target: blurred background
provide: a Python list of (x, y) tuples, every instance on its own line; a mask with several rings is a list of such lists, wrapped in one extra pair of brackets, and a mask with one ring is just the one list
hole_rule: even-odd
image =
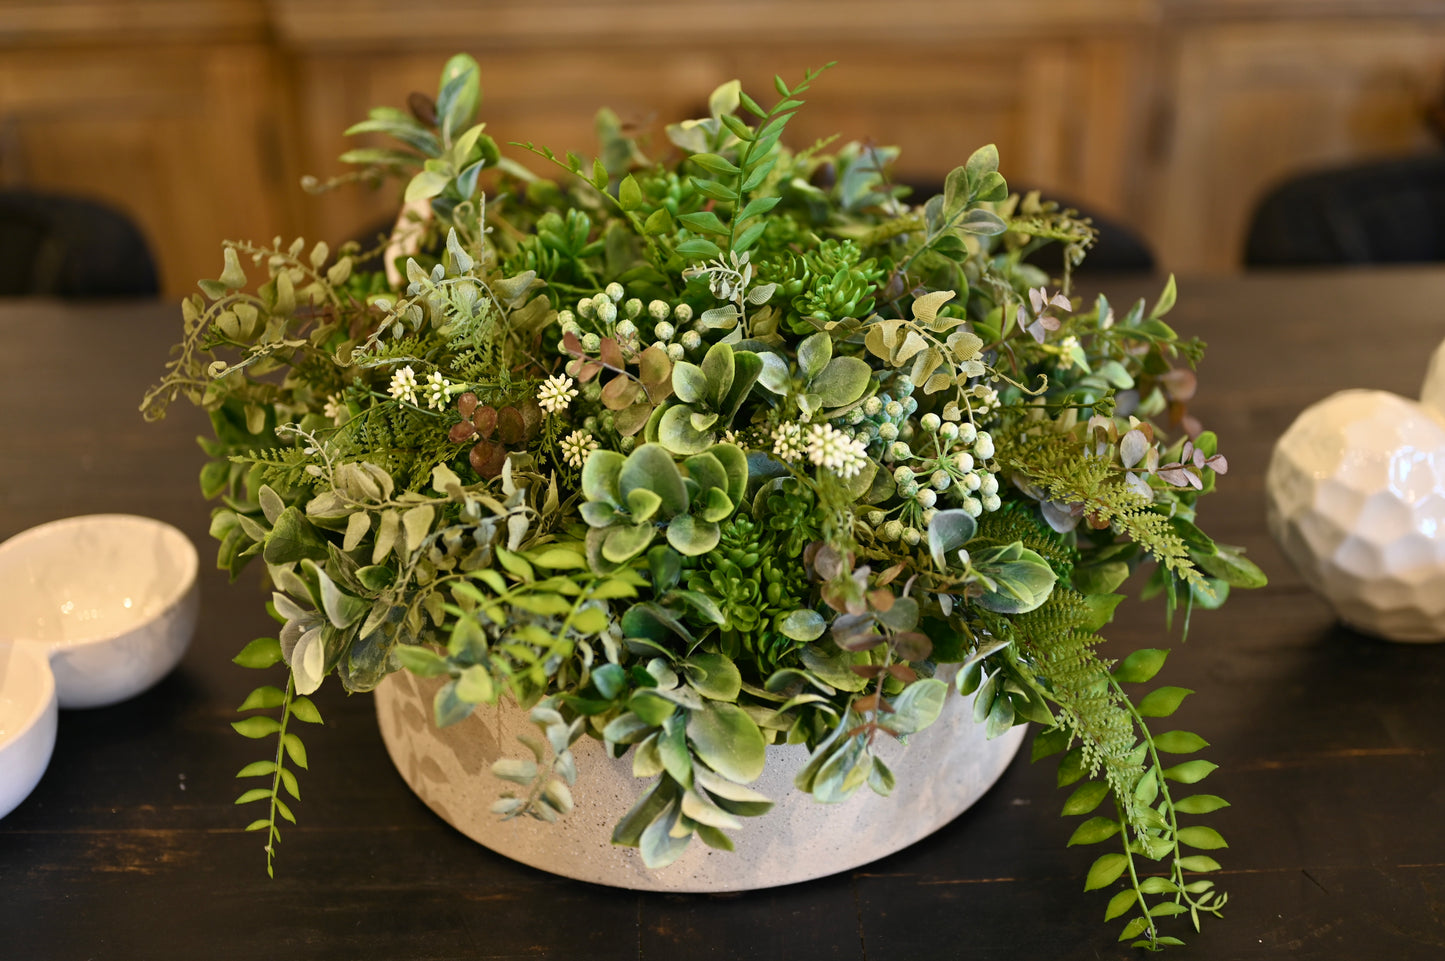
[(303, 174), (328, 178), (343, 172), (336, 155), (360, 142), (341, 133), (375, 104), (404, 105), (411, 90), (434, 95), (439, 69), (451, 52), (470, 51), (483, 65), (481, 118), (500, 143), (525, 140), (590, 154), (596, 107), (610, 105), (626, 123), (660, 132), (663, 123), (705, 113), (708, 92), (730, 78), (769, 98), (774, 72), (796, 81), (807, 67), (837, 59), (790, 128), (794, 147), (832, 133), (904, 148), (895, 179), (934, 184), (982, 143), (997, 142), (1010, 185), (1039, 188), (1115, 225), (1149, 252), (1157, 269), (1190, 274), (1225, 273), (1283, 257), (1249, 229), (1273, 190), (1298, 175), (1322, 170), (1340, 173), (1318, 190), (1285, 191), (1283, 220), (1333, 216), (1331, 203), (1405, 181), (1389, 208), (1411, 210), (1428, 232), (1441, 188), (1439, 123), (1445, 78), (1445, 3), (1440, 0), (1089, 0), (739, 0), (725, 5), (653, 0), (425, 0), (0, 0), (0, 193), (1, 263), (26, 255), (44, 260), (48, 226), (24, 205), (37, 194), (98, 201), (134, 224), (153, 255), (159, 290), (173, 298), (220, 270), (220, 240), (301, 236), (335, 242), (359, 236), (396, 209), (397, 193), (356, 187), (317, 197), (298, 188)]

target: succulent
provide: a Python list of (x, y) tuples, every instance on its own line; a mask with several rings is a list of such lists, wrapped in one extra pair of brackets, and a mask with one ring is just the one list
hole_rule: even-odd
[(766, 389), (781, 396), (795, 395), (800, 412), (807, 418), (820, 410), (842, 408), (854, 404), (866, 394), (873, 379), (871, 369), (865, 360), (850, 356), (833, 357), (833, 342), (831, 333), (821, 331), (804, 339), (797, 347), (798, 371), (796, 375), (783, 357), (775, 353), (760, 354), (763, 366), (759, 379)]
[(670, 404), (648, 424), (647, 437), (677, 454), (698, 454), (711, 448), (719, 432), (730, 427), (733, 418), (759, 377), (764, 363), (760, 356), (750, 351), (734, 351), (729, 343), (719, 342), (710, 348), (699, 365), (680, 360), (672, 369), (672, 388), (680, 402)]
[(592, 451), (582, 471), (582, 487), (586, 500), (579, 510), (591, 529), (587, 535), (588, 558), (601, 568), (625, 564), (650, 547), (660, 525), (665, 525), (668, 543), (682, 555), (692, 556), (704, 553), (716, 546), (722, 533), (718, 523), (732, 515), (745, 493), (748, 461), (740, 449), (730, 444), (718, 444), (711, 450), (685, 459), (686, 477), (666, 448), (656, 444), (643, 444), (625, 458), (614, 451)]

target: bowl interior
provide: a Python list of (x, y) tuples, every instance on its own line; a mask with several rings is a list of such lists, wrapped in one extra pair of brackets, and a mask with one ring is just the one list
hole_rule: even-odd
[(181, 598), (197, 576), (197, 554), (188, 538), (172, 526), (149, 518), (126, 515), (89, 515), (52, 522), (26, 531), (0, 544), (0, 639), (28, 640), (66, 646), (116, 637), (158, 617)]
[(22, 736), (36, 724), (44, 714), (49, 702), (55, 698), (54, 680), (48, 667), (44, 651), (31, 645), (0, 643), (0, 749)]

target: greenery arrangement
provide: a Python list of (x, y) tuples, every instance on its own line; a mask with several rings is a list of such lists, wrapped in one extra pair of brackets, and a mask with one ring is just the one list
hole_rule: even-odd
[[(979, 149), (922, 205), (887, 179), (897, 149), (824, 141), (794, 152), (781, 139), (818, 70), (764, 105), (730, 82), (711, 95), (710, 116), (666, 128), (668, 160), (656, 161), (604, 110), (601, 157), (590, 163), (518, 143), (553, 180), (508, 159), (475, 118), (479, 67), (465, 55), (447, 63), (436, 100), (414, 94), (408, 110), (379, 108), (349, 133), (388, 133), (400, 147), (348, 151), (356, 180), (402, 175), (407, 206), (381, 268), (365, 269), (359, 248), (227, 242), (222, 274), (183, 303), (184, 339), (142, 409), (156, 418), (180, 395), (208, 410), (215, 430), (201, 477), (223, 568), (234, 573), (259, 556), (273, 585), (279, 636), (249, 644), (239, 664), (289, 667), (286, 687), (260, 686), (242, 706), (241, 735), (276, 740), (274, 753), (239, 773), (266, 779), (237, 803), (263, 802), (268, 871), (307, 754), (293, 723), (321, 721), (308, 696), (333, 672), (348, 691), (367, 691), (398, 668), (440, 679), (435, 723), (446, 726), (505, 696), (530, 710), (540, 735), (494, 771), (513, 786), (495, 805), (499, 815), (554, 819), (570, 810), (574, 741), (595, 737), (649, 782), (613, 835), (655, 867), (672, 862), (693, 841), (728, 849), (728, 834), (771, 803), (751, 788), (773, 743), (804, 743), (813, 753), (795, 784), (823, 803), (894, 785), (873, 745), (927, 728), (954, 686), (992, 736), (1034, 720), (1034, 759), (1058, 753), (1065, 816), (1084, 816), (1068, 844), (1114, 843), (1087, 871), (1086, 890), (1111, 889), (1105, 919), (1125, 918), (1121, 938), (1151, 949), (1180, 942), (1159, 928), (1169, 916), (1218, 914), (1226, 899), (1207, 877), (1224, 838), (1194, 819), (1227, 803), (1186, 789), (1214, 770), (1196, 733), (1151, 729), (1191, 692), (1171, 685), (1132, 695), (1164, 666), (1162, 648), (1108, 660), (1096, 648), (1133, 572), (1181, 618), (1265, 580), (1254, 565), (1195, 526), (1196, 502), (1227, 468), (1215, 441), (1186, 415), (1202, 345), (1167, 326), (1173, 281), (1152, 308), (1076, 302), (1069, 277), (1094, 239), (1089, 222), (1036, 196), (1010, 195), (993, 146)], [(1027, 258), (1045, 244), (1064, 245), (1063, 275), (1055, 282)]]

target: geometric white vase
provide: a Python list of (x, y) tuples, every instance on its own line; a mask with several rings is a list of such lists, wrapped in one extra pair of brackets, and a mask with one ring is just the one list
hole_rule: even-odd
[(1395, 641), (1434, 642), (1445, 640), (1445, 416), (1435, 405), (1445, 402), (1445, 349), (1436, 352), (1423, 396), (1430, 404), (1420, 404), (1383, 391), (1350, 390), (1337, 393), (1305, 410), (1278, 441), (1266, 474), (1267, 516), (1270, 532), (1306, 582), (1333, 606), (1341, 620), (1362, 632)]
[(875, 747), (897, 777), (896, 789), (885, 799), (864, 786), (842, 804), (823, 804), (792, 787), (793, 778), (809, 757), (803, 745), (770, 746), (764, 773), (749, 786), (776, 802), (770, 811), (729, 832), (735, 851), (714, 851), (695, 838), (677, 862), (657, 870), (646, 868), (637, 850), (611, 844), (612, 829), (649, 783), (633, 777), (631, 752), (620, 759), (608, 758), (600, 742), (585, 736), (572, 746), (577, 769), (573, 810), (551, 825), (524, 816), (504, 821), (489, 808), (508, 785), (490, 773), (492, 763), (502, 757), (523, 757), (528, 752), (515, 735), (537, 731), (513, 703), (480, 707), (463, 722), (438, 730), (432, 722), (432, 698), (443, 679), (421, 679), (403, 670), (388, 676), (375, 690), (379, 725), (386, 747), (406, 783), (436, 813), (466, 835), (506, 857), (558, 875), (622, 888), (676, 892), (725, 892), (777, 886), (830, 875), (866, 864), (918, 841), (961, 814), (999, 778), (1025, 738), (1022, 725), (989, 742), (972, 718), (972, 702), (951, 689), (938, 721), (901, 744), (882, 736)]

